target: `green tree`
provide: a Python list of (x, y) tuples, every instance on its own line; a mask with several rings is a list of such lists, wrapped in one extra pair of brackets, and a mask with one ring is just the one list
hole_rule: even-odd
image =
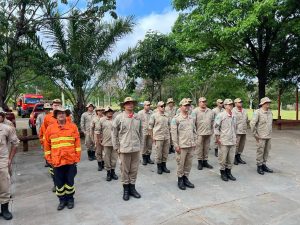
[(299, 76), (299, 54), (300, 50), (299, 41), (300, 35), (299, 31), (300, 23), (300, 2), (297, 0), (242, 0), (227, 0), (223, 1), (215, 0), (173, 0), (173, 5), (178, 11), (185, 10), (180, 15), (175, 24), (173, 31), (177, 41), (185, 51), (185, 55), (193, 63), (210, 71), (214, 70), (225, 71), (236, 74), (239, 76), (257, 77), (258, 81), (259, 98), (264, 97), (266, 84), (274, 79), (289, 79), (292, 77)]

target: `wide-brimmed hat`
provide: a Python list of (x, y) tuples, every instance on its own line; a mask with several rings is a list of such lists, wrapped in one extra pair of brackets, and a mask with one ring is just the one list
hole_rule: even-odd
[(234, 101), (234, 103), (241, 103), (243, 101), (239, 98), (236, 98)]
[(95, 109), (96, 113), (98, 111), (104, 111), (104, 108), (100, 106), (96, 107)]
[(86, 105), (86, 109), (87, 108), (91, 106), (94, 108), (95, 108), (94, 104), (93, 103), (89, 103)]
[(233, 101), (230, 99), (225, 99), (224, 101), (224, 105), (229, 105), (233, 104)]
[(48, 103), (44, 103), (43, 108), (46, 109), (52, 109), (51, 105)]
[(187, 98), (187, 101), (191, 102), (189, 103), (193, 102), (193, 100), (189, 98)]
[(219, 99), (215, 102), (218, 103), (223, 103), (223, 100), (221, 99)]
[(260, 106), (265, 104), (266, 103), (271, 103), (272, 101), (267, 97), (262, 98), (260, 101), (260, 105), (259, 103)]
[(104, 108), (104, 113), (111, 112), (116, 112), (110, 107), (108, 106)]
[(132, 103), (137, 104), (137, 101), (135, 100), (131, 97), (126, 97), (122, 103), (120, 103), (121, 107), (125, 106), (123, 105), (129, 102), (134, 102)]
[(52, 102), (52, 104), (57, 103), (58, 104), (62, 104), (62, 101), (59, 99), (54, 99)]
[(201, 102), (206, 102), (208, 100), (204, 97), (200, 97), (198, 101)]
[(186, 98), (185, 98), (181, 100), (179, 104), (181, 106), (191, 105), (190, 101)]
[(71, 112), (63, 107), (58, 107), (58, 108), (54, 110), (53, 115), (54, 118), (57, 118), (57, 113), (60, 112), (65, 112), (67, 116), (71, 115), (69, 113)]
[(175, 103), (176, 102), (172, 99), (174, 98), (168, 98), (167, 103), (167, 104), (171, 103)]

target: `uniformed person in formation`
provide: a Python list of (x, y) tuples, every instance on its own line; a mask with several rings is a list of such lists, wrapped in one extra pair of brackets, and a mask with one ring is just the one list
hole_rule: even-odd
[(188, 187), (190, 188), (194, 188), (194, 184), (191, 183), (188, 178), (192, 165), (192, 161), (195, 147), (196, 131), (193, 119), (189, 114), (190, 107), (190, 103), (187, 99), (183, 99), (180, 103), (180, 114), (176, 115), (172, 120), (171, 125), (171, 135), (174, 145), (176, 153), (177, 168), (178, 184), (179, 189), (184, 190)]
[(214, 125), (214, 134), (216, 135), (216, 139), (219, 146), (219, 151), (218, 158), (220, 166), (221, 179), (228, 182), (228, 179), (235, 181), (237, 179), (232, 175), (231, 171), (233, 164), (235, 155), (236, 145), (236, 120), (235, 116), (232, 112), (233, 106), (233, 101), (230, 99), (225, 99), (224, 104), (226, 110), (217, 115)]
[[(167, 103), (167, 105), (165, 109), (165, 113), (168, 115), (170, 122), (175, 115), (176, 115), (177, 107), (176, 108), (175, 103), (173, 99), (174, 98), (168, 98)], [(175, 151), (173, 143), (171, 137), (170, 138), (171, 143), (170, 141), (170, 143), (169, 154), (174, 153), (175, 153)]]
[(205, 167), (210, 169), (214, 168), (208, 162), (208, 154), (210, 143), (211, 136), (213, 133), (214, 114), (212, 110), (207, 107), (207, 101), (205, 97), (201, 97), (200, 99), (199, 97), (199, 107), (195, 108), (192, 113), (192, 116), (194, 120), (196, 128), (197, 133), (196, 148), (196, 153), (198, 160), (198, 170), (202, 170), (204, 166)]
[(95, 115), (94, 108), (95, 110), (95, 106), (91, 103), (89, 103), (86, 105), (87, 111), (82, 114), (80, 124), (81, 131), (84, 133), (85, 139), (85, 143), (87, 150), (88, 159), (91, 161), (96, 159), (95, 153), (95, 149), (94, 145), (93, 138), (91, 135), (91, 128), (92, 120)]
[(93, 143), (95, 144), (95, 149), (96, 157), (98, 165), (98, 171), (102, 171), (104, 167), (103, 150), (103, 146), (101, 143), (102, 138), (101, 136), (100, 125), (100, 121), (104, 116), (104, 108), (100, 107), (97, 107), (95, 110), (95, 114), (92, 119), (90, 132), (92, 133), (90, 134), (93, 139)]
[(260, 102), (260, 106), (261, 108), (255, 111), (252, 119), (250, 123), (251, 130), (254, 135), (255, 138), (257, 143), (257, 153), (256, 157), (257, 165), (257, 172), (262, 175), (264, 175), (264, 172), (272, 173), (273, 171), (272, 169), (268, 168), (266, 164), (268, 159), (269, 153), (271, 149), (271, 137), (272, 129), (273, 115), (271, 109), (270, 111), (270, 106), (271, 100), (267, 97), (263, 97)]
[(247, 127), (248, 121), (248, 117), (247, 112), (242, 106), (242, 101), (239, 97), (234, 100), (235, 106), (233, 109), (233, 113), (235, 114), (237, 125), (237, 139), (235, 157), (234, 163), (235, 165), (242, 164), (246, 164), (246, 163), (241, 157), (241, 153), (242, 155), (245, 146), (246, 140)]
[[(214, 118), (216, 118), (218, 114), (224, 111), (223, 102), (223, 100), (222, 99), (218, 99), (216, 102), (217, 106), (216, 107), (212, 109), (214, 113)], [(218, 149), (219, 147), (215, 138), (215, 137), (214, 135), (215, 151), (215, 156), (218, 157)]]
[(103, 145), (104, 151), (104, 158), (105, 168), (107, 172), (107, 176), (106, 180), (109, 181), (114, 180), (118, 180), (118, 177), (115, 172), (116, 164), (118, 156), (118, 152), (113, 149), (112, 140), (112, 127), (114, 110), (107, 106), (104, 110), (104, 114), (105, 116), (100, 119), (100, 123), (101, 143), (102, 147)]
[(4, 123), (6, 116), (5, 112), (0, 111), (0, 195), (1, 213), (2, 217), (6, 220), (11, 220), (13, 216), (9, 210), (9, 203), (11, 195), (10, 190), (10, 178), (12, 163), (14, 157), (17, 151), (17, 146), (19, 143), (19, 139), (17, 138), (15, 128), (12, 126)]
[[(188, 112), (189, 114), (190, 115), (191, 115), (194, 108), (192, 104), (191, 105), (192, 101), (190, 98), (183, 98), (185, 99), (190, 103), (190, 107)], [(178, 107), (176, 114), (177, 115), (179, 115), (181, 111), (180, 107), (179, 109)]]
[(121, 162), (121, 180), (123, 184), (123, 198), (125, 201), (129, 200), (130, 195), (136, 198), (140, 198), (142, 196), (135, 190), (135, 184), (137, 177), (139, 162), (140, 151), (143, 145), (143, 133), (142, 122), (138, 114), (134, 113), (134, 107), (137, 103), (134, 99), (130, 97), (126, 97), (124, 101), (121, 105), (125, 110), (115, 118), (113, 122), (113, 133), (112, 138), (113, 146), (114, 150), (118, 151)]
[(36, 130), (38, 135), (39, 135), (41, 127), (43, 123), (45, 116), (50, 113), (51, 109), (52, 109), (51, 105), (49, 103), (45, 103), (43, 106), (43, 110), (45, 110), (37, 116), (36, 123)]
[(152, 141), (151, 136), (148, 130), (149, 119), (153, 112), (152, 111), (150, 108), (151, 107), (151, 103), (149, 101), (145, 101), (143, 105), (144, 105), (144, 109), (138, 112), (138, 114), (142, 121), (143, 133), (143, 146), (142, 151), (143, 165), (151, 164), (155, 164), (154, 163), (151, 159), (152, 147)]
[(159, 174), (166, 173), (170, 173), (170, 171), (166, 166), (166, 162), (167, 162), (170, 143), (170, 121), (168, 116), (165, 112), (165, 104), (163, 101), (159, 101), (157, 105), (157, 109), (156, 113), (152, 114), (150, 118), (149, 125), (149, 130), (153, 140), (155, 149), (156, 149), (156, 153), (157, 173)]

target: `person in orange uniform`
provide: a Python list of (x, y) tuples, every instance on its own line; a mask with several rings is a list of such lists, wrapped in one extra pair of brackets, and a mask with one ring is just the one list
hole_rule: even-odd
[(71, 210), (74, 206), (74, 198), (73, 196), (75, 192), (74, 179), (77, 173), (77, 163), (80, 161), (81, 153), (80, 135), (77, 127), (74, 123), (67, 121), (66, 116), (66, 109), (59, 107), (54, 112), (54, 116), (57, 120), (57, 122), (49, 126), (46, 131), (45, 135), (44, 148), (45, 158), (53, 168), (54, 173), (54, 177), (56, 188), (56, 194), (59, 199), (59, 204), (57, 210), (62, 210), (66, 206)]

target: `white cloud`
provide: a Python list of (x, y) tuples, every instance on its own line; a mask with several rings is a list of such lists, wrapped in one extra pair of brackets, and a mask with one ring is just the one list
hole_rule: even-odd
[(112, 53), (112, 58), (114, 58), (120, 53), (126, 51), (128, 47), (134, 47), (137, 43), (139, 40), (143, 40), (146, 33), (150, 30), (157, 31), (166, 34), (171, 32), (171, 29), (178, 16), (178, 12), (174, 11), (167, 10), (160, 14), (154, 13), (151, 14), (141, 18), (137, 20), (137, 24), (134, 29), (133, 33), (130, 34), (125, 37), (118, 42)]

